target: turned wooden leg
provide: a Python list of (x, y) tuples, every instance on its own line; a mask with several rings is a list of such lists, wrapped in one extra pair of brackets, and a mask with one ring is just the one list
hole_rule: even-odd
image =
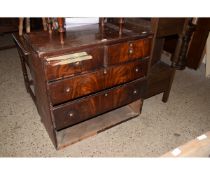
[(22, 36), (23, 30), (23, 24), (24, 18), (19, 18), (19, 35)]
[(103, 28), (104, 24), (105, 18), (100, 18), (99, 21), (100, 24)]
[(120, 18), (119, 21), (119, 35), (122, 35), (123, 27), (124, 22), (124, 18)]
[(178, 61), (176, 63), (176, 68), (180, 70), (181, 70), (185, 69), (187, 61), (187, 57), (186, 57), (189, 45), (189, 43), (191, 39), (193, 33), (195, 29), (195, 25), (191, 24), (190, 25), (189, 23), (188, 28), (185, 34), (182, 38), (182, 44), (179, 57), (178, 56)]
[(104, 38), (104, 29), (105, 21), (104, 23), (105, 18), (100, 18), (99, 21), (99, 28), (101, 35), (101, 40), (105, 39)]
[(177, 70), (181, 70), (185, 69), (186, 65), (187, 59), (186, 57), (190, 40), (192, 35), (195, 30), (195, 26), (196, 25), (192, 24), (192, 18), (186, 19), (183, 31), (179, 36), (178, 42), (177, 45), (174, 56), (172, 60), (173, 61), (172, 66), (176, 68)]
[(64, 42), (64, 33), (62, 32), (60, 32), (60, 42), (63, 46)]
[(26, 18), (26, 33), (30, 33), (30, 18)]
[(171, 74), (170, 81), (169, 79), (169, 84), (167, 89), (163, 94), (162, 100), (165, 104), (168, 100), (169, 96), (172, 85), (176, 70), (174, 67), (173, 70)]
[(23, 75), (25, 86), (26, 89), (29, 94), (30, 85), (29, 81), (30, 83), (28, 75), (25, 61), (24, 57), (19, 49), (18, 50), (18, 51), (20, 58), (22, 69)]
[(48, 18), (48, 30), (50, 34), (52, 33), (52, 29), (51, 18)]
[(59, 32), (62, 32), (60, 33), (65, 32), (64, 27), (64, 18), (57, 18), (59, 28)]
[(44, 31), (47, 31), (47, 23), (45, 18), (42, 18), (42, 22)]

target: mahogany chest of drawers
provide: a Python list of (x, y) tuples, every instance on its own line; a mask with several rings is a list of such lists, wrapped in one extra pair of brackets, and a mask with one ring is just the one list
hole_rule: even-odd
[(130, 28), (124, 28), (122, 34), (119, 34), (118, 27), (112, 24), (106, 24), (102, 31), (98, 24), (86, 26), (80, 27), (70, 29), (64, 33), (35, 32), (21, 36), (13, 35), (20, 56), (26, 88), (33, 98), (36, 105), (42, 121), (52, 141), (57, 149), (61, 148), (122, 122), (139, 115), (142, 102), (142, 96), (147, 84), (147, 78), (150, 62), (150, 54), (152, 39), (152, 33), (143, 29), (133, 30)]

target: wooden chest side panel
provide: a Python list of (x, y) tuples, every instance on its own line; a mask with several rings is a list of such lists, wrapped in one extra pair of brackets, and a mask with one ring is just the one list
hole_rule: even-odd
[(38, 56), (37, 54), (33, 54), (27, 46), (28, 46), (23, 39), (24, 38), (19, 37), (18, 34), (14, 34), (13, 37), (19, 51), (20, 57), (24, 57), (25, 61), (26, 59), (30, 70), (32, 74), (34, 88), (35, 98), (35, 103), (37, 107), (39, 113), (41, 117), (41, 121), (42, 121), (49, 135), (49, 136), (55, 147), (57, 147), (57, 140), (55, 131), (52, 119), (49, 99), (47, 94), (48, 94), (46, 85), (45, 74), (42, 61)]
[(38, 111), (41, 117), (41, 121), (42, 121), (55, 147), (57, 147), (57, 141), (53, 123), (52, 118), (50, 106), (50, 102), (48, 96), (45, 77), (42, 75), (46, 74), (44, 72), (43, 65), (40, 59), (35, 54), (31, 57), (31, 62), (33, 62), (35, 67), (34, 76), (35, 77), (34, 82), (34, 87), (36, 99), (36, 103)]

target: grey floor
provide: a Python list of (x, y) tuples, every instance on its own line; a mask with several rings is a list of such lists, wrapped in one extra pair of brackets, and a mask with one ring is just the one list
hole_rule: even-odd
[(160, 156), (166, 152), (190, 140), (205, 132), (210, 130), (210, 79), (205, 79), (204, 65), (197, 71), (187, 69), (183, 71), (177, 71), (171, 92), (169, 100), (166, 104), (161, 102), (162, 94), (155, 96), (145, 101), (142, 113), (139, 117), (119, 125), (97, 135), (82, 141), (59, 151), (55, 150), (41, 122), (35, 106), (32, 100), (25, 90), (18, 53), (16, 49), (0, 51), (0, 156), (31, 157), (37, 156), (46, 157), (55, 157), (60, 156), (77, 157), (86, 156), (96, 157), (100, 156), (105, 157), (125, 157), (140, 157), (144, 156), (151, 157), (155, 157)]

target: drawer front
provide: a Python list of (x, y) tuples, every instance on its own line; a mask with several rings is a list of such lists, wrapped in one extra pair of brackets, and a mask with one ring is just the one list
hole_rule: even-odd
[(116, 108), (120, 107), (124, 105), (128, 104), (141, 98), (142, 94), (145, 89), (146, 80), (142, 80), (138, 80), (129, 83), (109, 90), (103, 91), (94, 95), (89, 96), (84, 98), (67, 103), (58, 107), (54, 108), (53, 112), (54, 116), (55, 125), (57, 130), (70, 126), (91, 118), (95, 116)]
[(63, 80), (56, 81), (49, 84), (49, 89), (51, 100), (54, 105), (57, 104), (64, 102), (86, 95), (118, 85), (143, 77), (146, 75), (148, 64), (148, 60), (143, 60), (145, 61), (137, 61), (130, 63), (117, 66), (113, 66), (106, 69), (102, 69), (98, 71), (90, 73)]
[[(48, 61), (46, 63), (46, 75), (48, 80), (52, 80), (59, 79), (65, 77), (72, 76), (70, 75), (78, 74), (82, 72), (85, 72), (103, 67), (104, 61), (103, 57), (104, 59), (103, 47), (96, 47), (98, 48), (93, 48), (76, 52), (76, 54), (80, 54), (80, 56), (77, 55), (77, 58), (75, 55), (76, 60), (68, 64), (68, 61), (64, 60), (59, 60), (61, 61), (56, 60)], [(84, 57), (85, 54), (92, 57), (93, 58), (89, 59), (91, 57)], [(51, 59), (57, 59), (55, 58), (48, 58), (48, 60)], [(75, 51), (74, 53), (70, 53), (69, 55), (75, 54)]]
[(151, 43), (152, 39), (150, 38), (145, 38), (147, 39), (142, 39), (128, 42), (119, 44), (112, 45), (108, 47), (107, 55), (108, 59), (107, 62), (108, 65), (112, 65), (129, 61), (145, 57), (149, 56), (150, 54)]

